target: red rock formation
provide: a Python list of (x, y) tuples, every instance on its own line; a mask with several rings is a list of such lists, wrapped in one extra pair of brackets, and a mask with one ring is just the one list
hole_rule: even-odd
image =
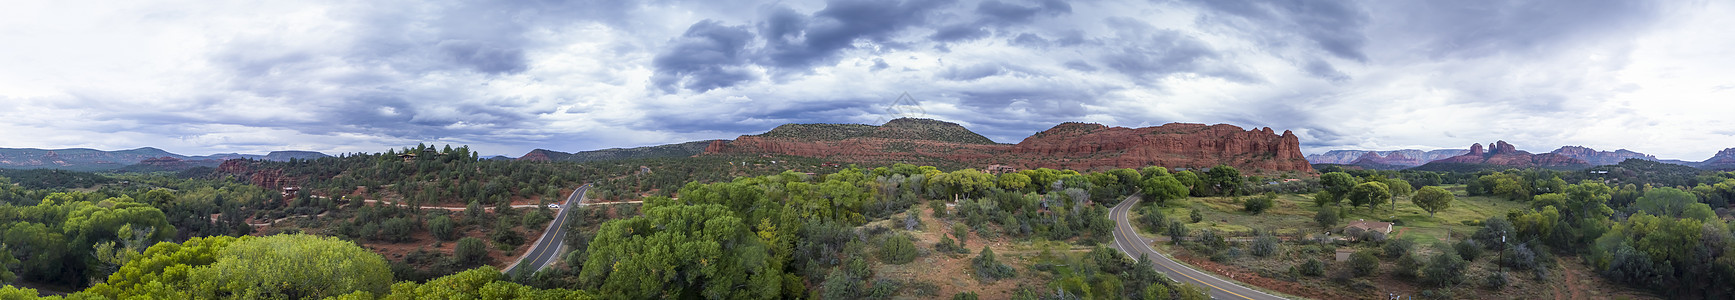
[(1080, 170), (1092, 170), (1154, 166), (1201, 168), (1222, 164), (1231, 165), (1243, 170), (1281, 172), (1291, 171), (1312, 172), (1311, 167), (1300, 152), (1298, 139), (1291, 131), (1285, 131), (1280, 137), (1269, 128), (1243, 131), (1240, 127), (1223, 124), (1209, 126), (1201, 124), (1173, 123), (1160, 126), (1133, 129), (1092, 124), (1066, 123), (1039, 133), (1015, 145), (1006, 160), (1017, 162), (1024, 168), (1062, 168)]
[(1518, 150), (1514, 146), (1503, 141), (1498, 141), (1490, 144), (1488, 151), (1484, 152), (1479, 144), (1473, 144), (1469, 153), (1437, 161), (1447, 163), (1485, 164), (1518, 167), (1584, 166), (1589, 164), (1583, 160), (1568, 156), (1553, 153), (1535, 154)]
[(1289, 130), (1278, 136), (1271, 128), (1247, 130), (1231, 125), (1212, 125), (1176, 123), (1142, 128), (1109, 127), (1097, 124), (1064, 123), (1032, 136), (1015, 145), (962, 143), (922, 139), (904, 139), (880, 137), (885, 135), (874, 134), (836, 139), (805, 139), (785, 137), (743, 136), (733, 141), (714, 141), (707, 146), (706, 153), (764, 153), (826, 158), (854, 162), (912, 162), (945, 161), (972, 164), (1004, 164), (1022, 169), (1037, 168), (1092, 170), (1154, 166), (1201, 168), (1224, 164), (1234, 166), (1247, 172), (1314, 172), (1299, 150), (1299, 139)]
[(225, 161), (217, 167), (219, 174), (225, 174), (237, 176), (239, 178), (247, 178), (251, 184), (268, 189), (276, 189), (282, 187), (296, 185), (297, 179), (291, 176), (284, 176), (282, 169), (255, 169), (254, 166), (258, 162), (241, 159), (234, 159)]

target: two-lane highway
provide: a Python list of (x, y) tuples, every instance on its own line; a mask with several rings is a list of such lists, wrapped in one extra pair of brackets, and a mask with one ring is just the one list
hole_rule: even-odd
[(1191, 268), (1176, 262), (1149, 247), (1149, 241), (1139, 236), (1129, 220), (1129, 212), (1139, 201), (1139, 195), (1134, 194), (1111, 209), (1110, 216), (1116, 223), (1113, 247), (1136, 259), (1142, 253), (1153, 261), (1153, 267), (1173, 279), (1184, 283), (1197, 285), (1209, 288), (1213, 299), (1245, 299), (1268, 300), (1285, 299), (1245, 287), (1236, 282), (1227, 281)]
[(592, 185), (586, 184), (576, 189), (566, 200), (559, 204), (559, 208), (555, 209), (555, 216), (543, 233), (542, 237), (533, 245), (531, 250), (527, 252), (515, 263), (507, 267), (503, 272), (509, 274), (518, 268), (525, 268), (530, 272), (540, 271), (556, 260), (562, 252), (564, 237), (566, 233), (563, 224), (567, 218), (566, 209), (575, 205), (583, 205), (584, 195)]

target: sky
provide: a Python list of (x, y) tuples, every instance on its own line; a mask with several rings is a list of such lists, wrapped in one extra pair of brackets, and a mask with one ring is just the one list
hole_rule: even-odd
[(761, 133), (783, 123), (877, 123), (908, 115), (956, 122), (1001, 143), (1013, 143), (1056, 124), (1073, 121), (1135, 128), (1180, 122), (1291, 130), (1300, 137), (1305, 154), (1337, 149), (1440, 149), (1504, 140), (1534, 153), (1574, 144), (1603, 150), (1628, 149), (1671, 159), (1704, 160), (1735, 141), (1735, 17), (1735, 1), (1421, 1), (1276, 1), (842, 0), (818, 1), (72, 1), (15, 1), (0, 16), (0, 147), (127, 149), (150, 146), (186, 155), (304, 149), (329, 153), (374, 152), (421, 143), (469, 145), (483, 154), (517, 156), (536, 148), (567, 151), (654, 145)]

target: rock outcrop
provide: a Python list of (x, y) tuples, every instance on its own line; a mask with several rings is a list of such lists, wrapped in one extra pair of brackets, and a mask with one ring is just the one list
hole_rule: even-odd
[(1225, 164), (1252, 172), (1312, 172), (1312, 168), (1300, 153), (1298, 138), (1290, 131), (1279, 135), (1269, 128), (1247, 130), (1231, 125), (1213, 125), (1173, 123), (1160, 126), (1140, 128), (1109, 127), (1098, 124), (1064, 123), (1029, 137), (1017, 144), (997, 144), (958, 125), (935, 120), (899, 119), (882, 126), (830, 124), (794, 124), (781, 126), (765, 134), (742, 136), (732, 141), (712, 141), (706, 148), (705, 153), (730, 154), (777, 154), (823, 158), (849, 162), (899, 162), (922, 163), (948, 162), (972, 165), (1000, 164), (1022, 168), (1045, 168), (1087, 170), (1157, 166), (1184, 168), (1202, 168)]
[(282, 169), (272, 169), (258, 168), (259, 161), (240, 159), (233, 159), (222, 162), (217, 168), (218, 174), (232, 175), (238, 178), (245, 178), (253, 185), (268, 189), (275, 189), (292, 186), (297, 186), (298, 178), (291, 176), (285, 176)]
[(1440, 163), (1474, 164), (1502, 166), (1518, 168), (1535, 167), (1581, 167), (1590, 165), (1586, 161), (1565, 155), (1553, 153), (1533, 154), (1525, 151), (1517, 150), (1514, 146), (1503, 141), (1498, 141), (1489, 145), (1485, 153), (1480, 144), (1473, 144), (1466, 154), (1436, 161), (1429, 164)]
[(1558, 154), (1583, 160), (1592, 165), (1610, 165), (1617, 164), (1628, 159), (1639, 159), (1653, 161), (1659, 160), (1654, 156), (1624, 149), (1620, 149), (1613, 151), (1598, 151), (1591, 148), (1579, 146), (1565, 146), (1549, 153)]

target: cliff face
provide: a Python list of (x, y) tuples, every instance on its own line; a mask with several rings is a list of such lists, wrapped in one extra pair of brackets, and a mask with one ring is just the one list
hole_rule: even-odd
[(1110, 127), (1093, 124), (1067, 123), (1037, 134), (1015, 145), (1007, 159), (1026, 168), (1042, 167), (1087, 170), (1152, 166), (1203, 168), (1224, 164), (1247, 170), (1313, 172), (1311, 167), (1300, 152), (1298, 138), (1289, 130), (1278, 136), (1271, 128), (1247, 130), (1231, 125), (1213, 125), (1174, 123), (1153, 127), (1138, 128)]
[(217, 168), (217, 173), (224, 174), (233, 175), (239, 178), (247, 178), (250, 183), (256, 186), (268, 189), (275, 189), (297, 185), (298, 179), (292, 176), (285, 176), (282, 169), (267, 169), (257, 168), (258, 161), (238, 159), (223, 161)]
[(1619, 149), (1615, 151), (1599, 151), (1590, 148), (1579, 146), (1565, 146), (1549, 153), (1562, 155), (1583, 160), (1593, 165), (1612, 165), (1628, 159), (1640, 159), (1652, 161), (1658, 160), (1655, 156), (1631, 151), (1624, 149)]
[(1585, 166), (1589, 165), (1586, 161), (1566, 155), (1552, 153), (1534, 154), (1524, 151), (1516, 150), (1514, 146), (1503, 141), (1498, 141), (1491, 144), (1485, 152), (1480, 144), (1473, 144), (1469, 153), (1437, 161), (1444, 163), (1482, 164), (1522, 168), (1527, 167), (1564, 167)]
[[(1140, 128), (1107, 127), (1099, 124), (1063, 123), (1012, 145), (994, 143), (954, 124), (930, 120), (895, 120), (884, 126), (856, 125), (786, 125), (766, 134), (742, 136), (734, 141), (713, 141), (707, 146), (706, 153), (749, 153), (778, 154), (824, 158), (853, 162), (908, 162), (947, 161), (971, 164), (1001, 164), (1024, 168), (1045, 168), (1085, 170), (1155, 166), (1199, 168), (1225, 164), (1249, 171), (1312, 172), (1311, 167), (1300, 153), (1298, 138), (1292, 133), (1275, 134), (1271, 129), (1245, 130), (1235, 126), (1172, 123), (1161, 126)], [(839, 131), (824, 131), (827, 127), (838, 127)]]

